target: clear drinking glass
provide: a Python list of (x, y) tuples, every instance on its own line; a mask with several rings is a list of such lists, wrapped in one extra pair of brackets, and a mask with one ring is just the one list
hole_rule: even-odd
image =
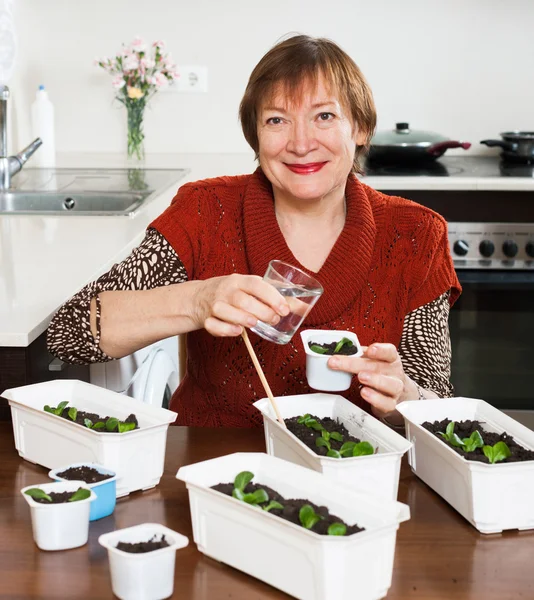
[(275, 326), (259, 321), (251, 330), (263, 338), (278, 344), (284, 344), (288, 343), (323, 292), (323, 288), (318, 281), (300, 269), (278, 260), (273, 260), (269, 264), (263, 279), (275, 287), (286, 299), (290, 308), (289, 314), (281, 319)]

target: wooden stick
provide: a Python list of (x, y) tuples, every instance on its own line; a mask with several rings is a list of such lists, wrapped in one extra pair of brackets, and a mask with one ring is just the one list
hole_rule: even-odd
[(242, 337), (249, 352), (250, 356), (258, 374), (273, 409), (274, 410), (278, 420), (283, 427), (286, 427), (284, 420), (280, 413), (272, 392), (250, 341), (248, 335), (246, 328), (243, 327)]

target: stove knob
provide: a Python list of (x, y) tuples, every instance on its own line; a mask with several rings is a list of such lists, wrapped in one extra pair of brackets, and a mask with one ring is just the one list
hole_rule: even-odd
[(456, 240), (458, 241), (454, 242), (453, 249), (454, 253), (459, 256), (466, 256), (469, 250), (469, 245), (466, 241), (462, 240)]
[(494, 243), (490, 240), (487, 240), (487, 239), (480, 242), (479, 247), (480, 254), (484, 257), (488, 258), (492, 256), (495, 250), (495, 248)]
[(516, 243), (512, 240), (508, 240), (503, 243), (503, 247), (502, 247), (504, 255), (509, 258), (513, 258), (517, 255), (518, 251), (518, 247)]
[(527, 242), (525, 250), (526, 250), (526, 253), (529, 257), (534, 258), (534, 241), (531, 241)]

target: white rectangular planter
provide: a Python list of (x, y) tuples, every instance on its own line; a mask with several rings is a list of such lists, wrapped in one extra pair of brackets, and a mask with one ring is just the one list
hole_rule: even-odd
[[(189, 542), (188, 538), (162, 525), (154, 523), (146, 523), (114, 531), (100, 536), (98, 540), (101, 545), (107, 549), (110, 567), (113, 594), (122, 600), (159, 600), (171, 597), (173, 593), (176, 550), (186, 547)], [(130, 553), (115, 548), (119, 542), (134, 543), (149, 541), (155, 534), (159, 538), (164, 535), (170, 546), (145, 553)]]
[(475, 420), (481, 421), (485, 430), (498, 433), (507, 432), (521, 445), (534, 451), (534, 432), (483, 400), (459, 397), (453, 398), (404, 402), (398, 405), (398, 410), (405, 418), (407, 438), (414, 444), (408, 455), (410, 465), (414, 473), (442, 497), (483, 534), (495, 533), (510, 529), (534, 529), (534, 461), (497, 464), (492, 465), (479, 462), (466, 460), (434, 435), (421, 426), (422, 422), (449, 419), (454, 421)]
[(352, 435), (364, 441), (369, 441), (378, 452), (372, 455), (339, 459), (318, 455), (279, 423), (267, 397), (255, 402), (254, 406), (263, 413), (267, 453), (323, 473), (328, 478), (355, 488), (356, 490), (395, 500), (397, 496), (402, 455), (411, 447), (411, 443), (402, 436), (371, 415), (339, 395), (322, 393), (289, 396), (277, 397), (276, 402), (283, 418), (287, 419), (308, 413), (321, 418), (329, 417), (340, 421)]
[[(199, 550), (208, 556), (245, 572), (297, 598), (304, 600), (338, 600), (344, 598), (363, 600), (376, 600), (385, 596), (391, 584), (397, 525), (409, 518), (409, 508), (404, 504), (358, 493), (334, 482), (328, 482), (318, 473), (263, 453), (236, 453), (180, 468), (176, 477), (186, 482), (189, 493), (194, 538)], [(324, 506), (347, 523), (366, 527), (364, 531), (345, 537), (319, 535), (262, 510), (211, 489), (214, 484), (232, 482), (237, 474), (245, 470), (255, 473), (253, 482), (269, 486), (286, 498), (303, 498)]]
[[(63, 550), (79, 547), (87, 543), (88, 539), (90, 507), (92, 502), (96, 499), (95, 493), (82, 481), (68, 481), (26, 486), (20, 492), (30, 507), (32, 528), (34, 540), (37, 546), (42, 550), (52, 551)], [(48, 493), (76, 492), (80, 487), (89, 490), (91, 494), (89, 498), (73, 502), (57, 503), (39, 503), (24, 492), (36, 487)]]
[[(62, 466), (67, 462), (90, 462), (102, 464), (117, 473), (117, 498), (136, 490), (151, 488), (158, 484), (163, 472), (166, 441), (168, 425), (176, 419), (176, 413), (140, 402), (132, 398), (78, 380), (57, 380), (5, 390), (2, 395), (8, 399), (11, 408), (16, 449), (22, 458), (51, 469)], [(131, 412), (137, 416), (140, 429), (122, 433), (100, 433), (43, 410), (44, 405), (56, 406), (65, 399), (79, 410), (97, 413), (102, 416), (113, 416), (124, 420)]]

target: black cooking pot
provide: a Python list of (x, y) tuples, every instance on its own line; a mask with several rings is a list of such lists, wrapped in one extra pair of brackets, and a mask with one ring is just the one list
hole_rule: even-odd
[(462, 148), (466, 150), (471, 147), (471, 143), (452, 140), (436, 133), (410, 129), (409, 123), (397, 123), (395, 130), (377, 132), (372, 139), (368, 156), (368, 161), (372, 164), (385, 164), (389, 165), (427, 163), (435, 160), (443, 155), (448, 148)]
[(508, 131), (500, 134), (503, 140), (495, 140), (493, 139), (483, 140), (479, 143), (492, 147), (498, 147), (502, 148), (502, 157), (507, 160), (522, 162), (529, 162), (534, 161), (534, 132), (518, 131)]

